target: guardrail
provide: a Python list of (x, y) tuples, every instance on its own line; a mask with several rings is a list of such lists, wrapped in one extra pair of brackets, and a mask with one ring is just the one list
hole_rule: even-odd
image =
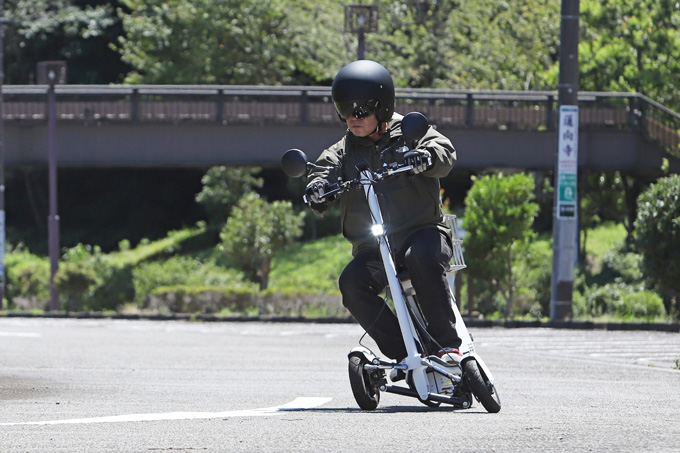
[[(144, 85), (56, 85), (56, 102), (58, 121), (75, 121), (87, 123), (125, 122), (211, 122), (224, 125), (238, 123), (265, 124), (324, 124), (338, 121), (327, 87), (279, 86)], [(553, 131), (557, 125), (557, 93), (538, 91), (467, 91), (432, 89), (397, 89), (397, 112), (421, 111), (433, 123), (442, 126), (479, 129)], [(580, 128), (614, 128), (638, 131), (665, 146), (669, 152), (680, 157), (680, 115), (642, 95), (636, 93), (579, 92)], [(4, 85), (2, 89), (4, 100), (2, 113), (6, 121), (46, 121), (48, 85)]]

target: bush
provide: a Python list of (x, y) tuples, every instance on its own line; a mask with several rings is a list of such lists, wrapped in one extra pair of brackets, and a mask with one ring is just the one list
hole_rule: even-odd
[(516, 289), (514, 313), (518, 315), (530, 314), (538, 318), (548, 316), (550, 312), (552, 263), (552, 252), (549, 241), (536, 241), (527, 245), (526, 249), (516, 254), (515, 261), (513, 265), (513, 273), (516, 277), (517, 291)]
[(290, 202), (283, 201), (267, 202), (254, 193), (248, 193), (242, 197), (234, 208), (220, 235), (222, 242), (221, 246), (225, 254), (229, 255), (235, 265), (245, 273), (251, 280), (260, 283), (260, 289), (267, 289), (271, 267), (271, 262), (275, 254), (301, 236), (304, 213), (295, 213)]
[(156, 288), (180, 285), (201, 287), (208, 286), (223, 288), (249, 288), (253, 285), (245, 280), (242, 273), (232, 269), (223, 268), (212, 263), (204, 263), (194, 258), (186, 256), (176, 256), (163, 261), (143, 263), (132, 270), (132, 278), (136, 303), (141, 304)]
[(656, 318), (665, 316), (666, 313), (662, 298), (657, 294), (648, 290), (627, 293), (623, 295), (622, 303), (617, 313), (622, 317), (626, 317), (641, 318), (649, 320)]
[(93, 269), (81, 262), (67, 262), (62, 264), (55, 276), (55, 283), (61, 298), (67, 300), (67, 304), (64, 308), (71, 311), (80, 311), (85, 309), (86, 302), (85, 297), (91, 287), (99, 283), (97, 275)]
[(605, 254), (602, 261), (602, 269), (599, 276), (609, 281), (619, 279), (627, 284), (644, 283), (644, 276), (641, 270), (642, 260), (642, 256), (633, 252), (626, 252), (622, 249), (615, 249)]
[(6, 297), (10, 308), (18, 308), (24, 310), (30, 310), (34, 308), (48, 310), (50, 297), (49, 292), (50, 266), (48, 260), (33, 254), (27, 250), (20, 247), (6, 254), (5, 261), (7, 279), (6, 286)]
[(618, 280), (617, 282), (605, 284), (585, 291), (584, 300), (575, 300), (575, 305), (579, 306), (578, 315), (589, 317), (611, 316), (621, 320), (644, 319), (650, 320), (656, 318), (665, 316), (666, 312), (662, 298), (653, 291), (643, 289), (640, 285), (628, 285)]
[(634, 230), (637, 251), (643, 256), (642, 265), (644, 273), (668, 292), (677, 296), (680, 294), (680, 176), (676, 174), (659, 180), (640, 195), (637, 201), (638, 212)]
[(303, 290), (288, 288), (273, 288), (263, 291), (259, 291), (253, 288), (227, 288), (177, 285), (155, 288), (145, 301), (143, 308), (163, 312), (219, 314), (228, 315), (300, 316), (349, 316), (341, 301), (339, 294), (319, 294)]
[[(115, 254), (104, 254), (99, 246), (80, 244), (65, 251), (60, 266), (60, 273), (62, 268), (61, 285), (69, 285), (69, 279), (81, 279), (78, 291), (74, 286), (70, 287), (65, 294), (61, 294), (62, 304), (67, 303), (72, 304), (71, 308), (80, 311), (91, 311), (114, 310), (122, 303), (132, 300), (133, 292), (131, 274), (132, 264), (118, 259)], [(84, 272), (93, 273), (93, 276), (76, 275)], [(83, 279), (90, 279), (90, 285), (84, 285)]]
[(501, 174), (487, 175), (475, 180), (465, 199), (466, 208), (463, 223), (464, 229), (470, 234), (465, 238), (466, 257), (470, 274), (477, 280), (484, 281), (505, 299), (505, 317), (513, 311), (514, 295), (517, 283), (512, 268), (516, 254), (522, 245), (530, 241), (535, 235), (531, 229), (535, 217), (538, 211), (538, 205), (533, 201), (535, 184), (532, 177), (523, 173), (508, 175)]

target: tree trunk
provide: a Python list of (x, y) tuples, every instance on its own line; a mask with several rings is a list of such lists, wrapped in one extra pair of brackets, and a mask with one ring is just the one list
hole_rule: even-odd
[(506, 256), (506, 261), (508, 272), (507, 284), (507, 288), (506, 305), (504, 313), (506, 319), (511, 313), (513, 307), (514, 291), (514, 286), (512, 268), (512, 253), (509, 249)]
[(472, 316), (474, 309), (474, 279), (469, 272), (467, 275), (467, 297), (468, 315)]
[(268, 285), (270, 270), (271, 262), (271, 258), (265, 258), (262, 263), (259, 273), (260, 279), (260, 290), (262, 291), (267, 289)]
[(627, 251), (631, 250), (633, 243), (633, 231), (635, 222), (637, 215), (637, 199), (642, 190), (642, 185), (639, 179), (634, 176), (632, 176), (621, 173), (621, 177), (624, 188), (624, 197), (626, 209), (626, 220), (624, 224), (627, 231), (626, 241), (625, 242)]

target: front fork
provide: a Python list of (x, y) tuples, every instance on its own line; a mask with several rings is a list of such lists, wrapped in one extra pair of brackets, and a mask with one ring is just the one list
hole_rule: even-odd
[(401, 286), (396, 272), (396, 268), (388, 245), (382, 216), (377, 196), (374, 189), (373, 177), (370, 171), (363, 171), (362, 176), (362, 184), (372, 217), (373, 223), (373, 232), (379, 243), (379, 247), (395, 309), (407, 353), (407, 357), (403, 361), (407, 370), (411, 371), (413, 383), (420, 398), (424, 400), (428, 399), (428, 381), (426, 373), (427, 362), (423, 360), (415, 342), (415, 328), (408, 313)]

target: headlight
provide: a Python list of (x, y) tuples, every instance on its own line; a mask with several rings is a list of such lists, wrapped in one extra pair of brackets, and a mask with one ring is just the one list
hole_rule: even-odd
[(382, 236), (385, 232), (383, 225), (379, 224), (375, 224), (371, 226), (371, 228), (372, 234), (375, 236)]

